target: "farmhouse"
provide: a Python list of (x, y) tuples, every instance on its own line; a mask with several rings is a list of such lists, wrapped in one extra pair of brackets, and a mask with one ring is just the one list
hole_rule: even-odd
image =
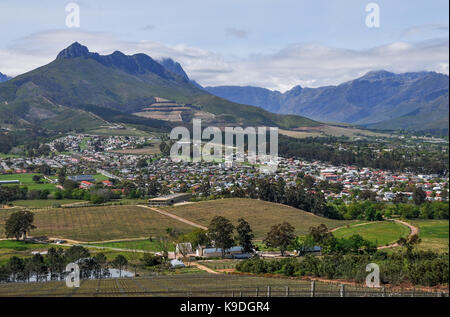
[(187, 201), (191, 198), (191, 194), (187, 193), (176, 193), (178, 194), (173, 194), (165, 196), (157, 197), (158, 198), (149, 199), (148, 204), (151, 206), (169, 206), (178, 203)]

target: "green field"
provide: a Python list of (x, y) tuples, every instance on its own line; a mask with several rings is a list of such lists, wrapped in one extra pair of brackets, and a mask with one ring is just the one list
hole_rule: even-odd
[(0, 152), (0, 158), (4, 159), (5, 158), (16, 158), (20, 157), (20, 155), (12, 154), (7, 154)]
[(427, 250), (431, 250), (439, 252), (448, 252), (449, 248), (449, 220), (411, 220), (410, 223), (419, 228), (419, 237), (421, 238), (421, 242), (419, 245), (419, 249)]
[(311, 226), (317, 226), (321, 224), (327, 225), (330, 229), (343, 226), (352, 222), (346, 221), (335, 220), (319, 217), (307, 212), (284, 205), (257, 200), (245, 199), (221, 199), (178, 206), (159, 208), (205, 226), (208, 226), (211, 220), (215, 216), (222, 216), (227, 218), (236, 225), (239, 218), (243, 218), (250, 223), (255, 235), (255, 239), (263, 239), (270, 230), (271, 226), (281, 223), (285, 221), (291, 223), (295, 228), (296, 234), (301, 235), (307, 234)]
[(28, 242), (19, 241), (13, 240), (0, 240), (0, 250), (9, 249), (17, 251), (36, 250), (46, 249), (50, 247), (49, 246), (45, 244), (39, 244)]
[[(10, 174), (0, 175), (0, 180), (18, 180), (20, 181), (20, 185), (25, 186), (27, 186), (29, 190), (43, 190), (47, 189), (51, 191), (52, 191), (56, 190), (56, 186), (53, 184), (44, 179), (42, 179), (43, 184), (39, 184), (33, 181), (32, 179), (34, 175), (39, 175), (41, 174), (32, 173), (28, 173), (26, 174)], [(10, 185), (5, 185), (8, 186)]]
[[(155, 252), (161, 251), (160, 247), (158, 242), (154, 240), (153, 241), (147, 240), (119, 241), (103, 243), (99, 243), (91, 244), (90, 245), (96, 246), (113, 248), (122, 249), (137, 250), (141, 250)], [(175, 251), (175, 245), (171, 244), (168, 251)]]
[[(41, 210), (35, 212), (35, 219), (34, 223), (38, 229), (32, 230), (32, 235), (37, 236), (44, 236), (68, 239), (85, 242), (104, 241), (123, 239), (148, 238), (146, 237), (165, 235), (166, 228), (171, 227), (183, 233), (193, 230), (195, 228), (188, 225), (145, 208), (134, 206), (104, 206), (100, 207), (72, 208)], [(4, 223), (12, 210), (2, 210), (0, 213), (0, 237), (4, 237)]]
[(406, 237), (410, 234), (410, 229), (403, 225), (393, 222), (377, 222), (373, 223), (366, 223), (358, 224), (348, 227), (340, 228), (332, 233), (338, 238), (348, 238), (353, 235), (357, 234), (361, 235), (364, 239), (368, 240), (377, 244), (377, 246), (384, 246), (395, 242), (401, 237)]
[(153, 135), (144, 131), (137, 129), (133, 128), (121, 129), (115, 129), (101, 128), (99, 129), (91, 130), (86, 133), (88, 133), (93, 135), (104, 136), (127, 136), (146, 137), (152, 137)]
[(22, 258), (31, 256), (31, 251), (46, 250), (49, 248), (49, 245), (43, 244), (38, 244), (27, 242), (11, 240), (0, 240), (0, 266), (5, 264), (13, 256), (17, 256)]

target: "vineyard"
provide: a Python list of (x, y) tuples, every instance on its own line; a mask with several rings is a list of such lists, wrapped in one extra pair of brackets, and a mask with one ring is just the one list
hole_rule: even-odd
[[(38, 229), (32, 231), (32, 236), (45, 236), (62, 238), (86, 242), (100, 241), (129, 238), (138, 238), (163, 235), (166, 229), (170, 227), (175, 229), (180, 232), (187, 232), (193, 229), (193, 227), (148, 209), (135, 206), (102, 206), (100, 207), (78, 208), (64, 208), (35, 211), (35, 218), (34, 223)], [(2, 211), (0, 214), (0, 237), (4, 238), (4, 224), (9, 215), (13, 211)]]
[(310, 297), (437, 297), (448, 297), (448, 293), (434, 292), (392, 290), (380, 288), (368, 288), (360, 286), (331, 284), (326, 283), (261, 277), (230, 275), (188, 274), (184, 275), (156, 276), (144, 278), (89, 280), (81, 281), (80, 288), (67, 288), (64, 281), (58, 281), (38, 283), (28, 283), (0, 284), (0, 296), (22, 296), (31, 297), (48, 296), (55, 297), (78, 296), (121, 297), (125, 296), (186, 297)]
[(273, 225), (286, 221), (293, 225), (297, 235), (304, 235), (308, 233), (310, 227), (324, 224), (331, 229), (347, 225), (352, 223), (352, 221), (336, 220), (320, 217), (308, 212), (288, 206), (259, 200), (243, 199), (222, 199), (218, 200), (206, 201), (181, 206), (165, 207), (159, 208), (186, 219), (207, 227), (214, 216), (222, 216), (230, 220), (233, 224), (237, 224), (238, 218), (243, 218), (250, 223), (256, 239), (260, 240), (264, 239), (267, 233)]

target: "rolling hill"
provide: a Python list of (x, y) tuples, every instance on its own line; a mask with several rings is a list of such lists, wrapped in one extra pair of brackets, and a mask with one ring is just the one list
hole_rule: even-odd
[(170, 207), (166, 207), (158, 208), (207, 227), (214, 216), (222, 216), (229, 219), (235, 226), (239, 218), (243, 218), (251, 224), (256, 239), (260, 240), (265, 238), (266, 234), (270, 231), (271, 226), (287, 221), (295, 227), (295, 233), (299, 235), (304, 235), (308, 233), (310, 227), (324, 224), (331, 229), (351, 223), (351, 221), (336, 220), (320, 217), (305, 211), (284, 205), (267, 202), (259, 200), (245, 199), (223, 199)]
[(350, 123), (380, 129), (437, 130), (448, 130), (449, 106), (448, 100), (449, 88), (449, 76), (433, 72), (421, 72), (398, 74), (385, 71), (375, 71), (368, 73), (360, 78), (335, 86), (331, 86), (316, 88), (305, 88), (298, 86), (284, 93), (256, 87), (240, 87), (232, 86), (208, 87), (204, 88), (211, 93), (229, 100), (259, 106), (269, 111), (286, 114), (297, 114), (321, 121), (328, 122), (339, 122)]
[(59, 53), (53, 62), (0, 84), (0, 121), (18, 127), (31, 126), (35, 125), (56, 131), (68, 131), (76, 129), (89, 129), (112, 122), (121, 122), (149, 127), (153, 129), (167, 130), (172, 126), (169, 121), (147, 117), (134, 116), (160, 99), (167, 99), (188, 108), (183, 117), (183, 122), (188, 123), (198, 115), (209, 118), (208, 123), (221, 126), (229, 124), (249, 126), (262, 125), (289, 128), (319, 125), (314, 121), (300, 116), (274, 114), (256, 107), (234, 103), (208, 93), (189, 80), (185, 73), (180, 75), (180, 65), (166, 60), (162, 65), (143, 53), (129, 56), (117, 51), (109, 55), (101, 55), (89, 52), (88, 48), (78, 43), (74, 43)]

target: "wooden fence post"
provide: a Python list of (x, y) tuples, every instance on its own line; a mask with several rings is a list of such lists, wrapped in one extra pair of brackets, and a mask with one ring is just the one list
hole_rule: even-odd
[(234, 297), (234, 291), (232, 291), (232, 297)]
[(289, 297), (289, 286), (286, 286), (286, 297)]
[(346, 285), (342, 284), (340, 286), (340, 297), (345, 297), (345, 286)]
[(260, 296), (259, 295), (259, 289), (260, 288), (256, 287), (256, 297)]
[(315, 297), (315, 282), (313, 279), (311, 282), (311, 297)]
[(386, 291), (385, 287), (382, 287), (382, 297), (386, 297)]
[(267, 288), (267, 297), (271, 297), (271, 288), (269, 285)]

